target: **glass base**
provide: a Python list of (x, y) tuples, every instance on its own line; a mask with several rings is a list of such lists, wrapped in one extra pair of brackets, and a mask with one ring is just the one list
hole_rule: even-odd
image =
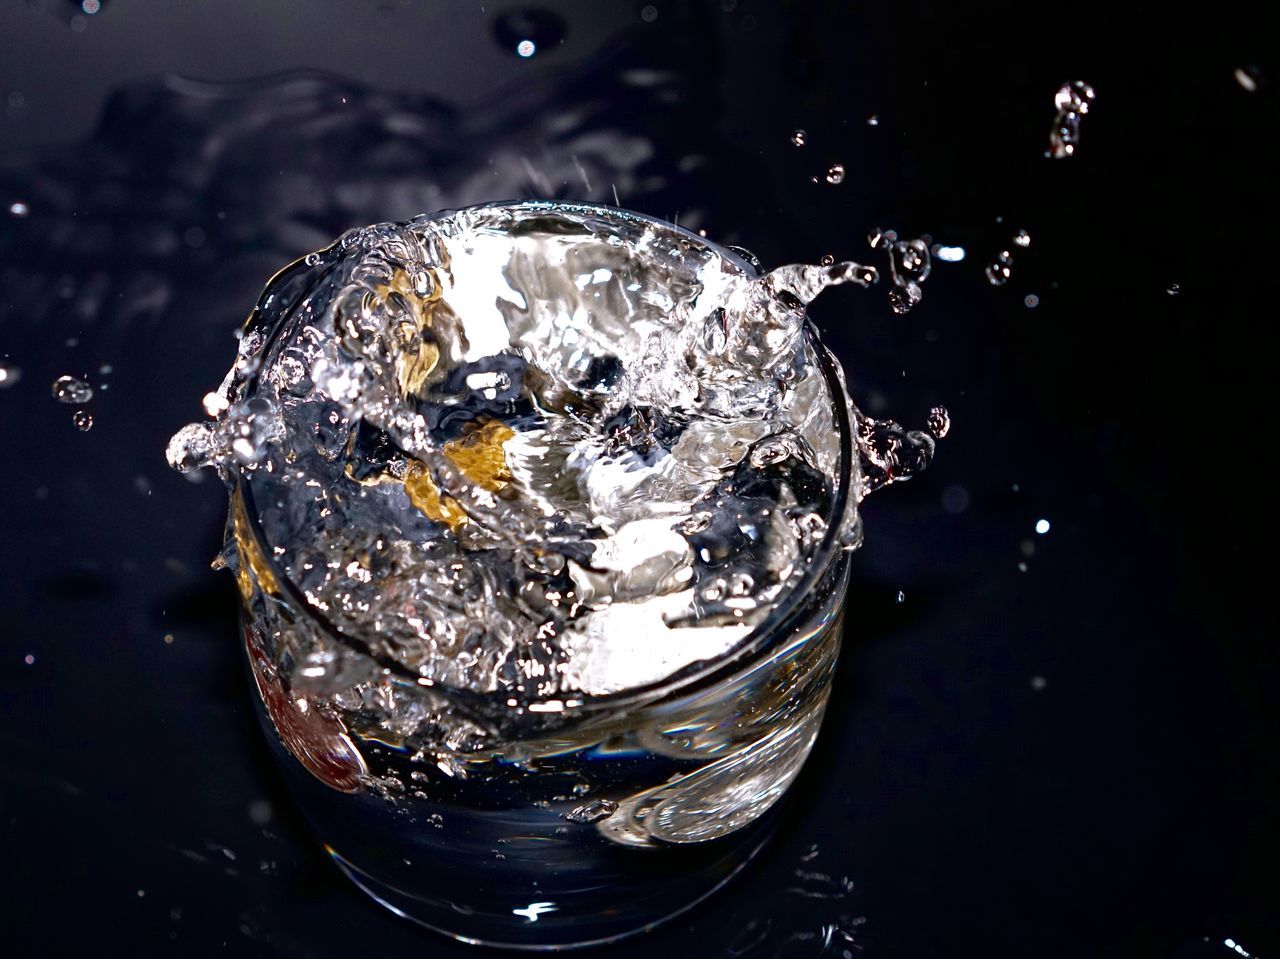
[(502, 934), (474, 936), (456, 930), (460, 919), (469, 927), (481, 918), (447, 902), (429, 901), (390, 886), (362, 871), (330, 846), (326, 848), (333, 862), (358, 887), (375, 901), (396, 915), (437, 933), (467, 944), (523, 951), (547, 951), (583, 948), (605, 945), (651, 930), (676, 918), (694, 908), (724, 887), (752, 861), (766, 843), (772, 830), (765, 830), (758, 840), (730, 870), (697, 896), (665, 915), (628, 928), (614, 929), (599, 935), (592, 935), (592, 927), (599, 928), (597, 919), (586, 920), (580, 929), (572, 929), (563, 917), (553, 928), (535, 929), (537, 923), (551, 917), (552, 911), (542, 912), (537, 908), (551, 903), (531, 903), (524, 914), (524, 923), (528, 926), (527, 935), (519, 938)]

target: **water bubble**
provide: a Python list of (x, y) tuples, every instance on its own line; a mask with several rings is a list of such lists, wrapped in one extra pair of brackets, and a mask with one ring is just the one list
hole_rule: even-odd
[(1050, 135), (1050, 155), (1057, 160), (1074, 156), (1079, 142), (1081, 117), (1087, 114), (1095, 97), (1095, 89), (1082, 81), (1075, 81), (1061, 86), (1055, 95), (1054, 102), (1057, 112)]
[(94, 397), (93, 389), (87, 382), (68, 375), (64, 375), (55, 380), (52, 385), (52, 397), (60, 402), (70, 404), (83, 404), (88, 402)]
[(501, 47), (523, 59), (527, 59), (562, 42), (566, 32), (566, 23), (562, 17), (547, 9), (527, 8), (506, 13), (495, 20), (493, 28), (495, 38)]
[(1040, 302), (1040, 298), (1035, 294), (1027, 294), (1024, 298), (1024, 304), (1027, 308), (1032, 309), (1036, 308)]
[(831, 254), (824, 254), (819, 261), (820, 265), (825, 266), (830, 266), (834, 264), (835, 260), (834, 256)]
[(15, 385), (20, 379), (22, 374), (21, 369), (15, 366), (0, 362), (0, 389), (9, 388)]
[(790, 142), (797, 147), (802, 147), (806, 145), (807, 141), (807, 134), (805, 130), (801, 129), (795, 129), (790, 136)]
[(659, 12), (655, 6), (651, 5), (646, 5), (640, 12), (641, 20), (647, 23), (651, 23), (657, 20)]
[(613, 814), (618, 809), (618, 804), (614, 801), (606, 799), (595, 799), (579, 805), (562, 817), (571, 822), (582, 824), (594, 823), (604, 819)]
[(83, 432), (87, 431), (92, 428), (94, 420), (92, 415), (87, 410), (78, 410), (73, 413), (72, 420), (75, 428)]
[(17, 218), (24, 218), (29, 215), (30, 209), (27, 203), (20, 201), (13, 201), (8, 208), (8, 212), (13, 216)]
[(926, 423), (926, 430), (936, 439), (941, 439), (947, 435), (951, 426), (951, 420), (949, 412), (945, 407), (939, 405), (931, 408)]
[(828, 184), (838, 185), (844, 182), (846, 174), (845, 167), (840, 163), (834, 163), (828, 169), (825, 175), (825, 179)]
[(1015, 235), (1013, 240), (1016, 245), (1023, 248), (1029, 247), (1031, 242), (1031, 238), (1029, 234), (1026, 230), (1019, 230)]
[(986, 277), (993, 286), (1004, 286), (1010, 278), (1013, 259), (1009, 251), (1005, 250), (999, 253), (993, 262), (986, 267)]
[(320, 254), (316, 252), (312, 252), (307, 254), (304, 258), (304, 263), (306, 266), (313, 267), (319, 264), (321, 260)]

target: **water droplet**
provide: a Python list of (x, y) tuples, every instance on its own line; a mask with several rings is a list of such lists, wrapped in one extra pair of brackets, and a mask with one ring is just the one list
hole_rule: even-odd
[(33, 665), (35, 661), (35, 656), (32, 654), (26, 654), (24, 657), (24, 663), (27, 665)]
[(963, 261), (966, 255), (964, 247), (935, 244), (931, 249), (932, 256), (943, 262), (959, 262)]
[(922, 298), (922, 292), (918, 284), (911, 282), (904, 286), (891, 289), (888, 296), (892, 312), (898, 315), (902, 315), (908, 312), (918, 304)]
[(896, 595), (896, 602), (899, 604), (903, 604), (905, 601), (905, 591), (899, 590)]
[(1044, 535), (1048, 533), (1051, 528), (1051, 524), (1048, 519), (1040, 518), (1035, 525), (1035, 530), (1037, 534)]
[(790, 136), (790, 142), (797, 147), (802, 147), (806, 145), (807, 141), (807, 134), (805, 130), (801, 129), (795, 129)]
[(824, 254), (820, 259), (820, 265), (825, 266), (830, 266), (834, 264), (835, 260), (834, 256), (831, 254)]
[(495, 19), (493, 29), (495, 38), (501, 47), (524, 59), (530, 58), (538, 52), (548, 50), (563, 41), (566, 31), (565, 19), (552, 11), (534, 8), (528, 8), (507, 13)]
[(84, 381), (68, 375), (64, 375), (55, 380), (52, 385), (52, 397), (62, 403), (73, 404), (83, 404), (89, 402), (93, 397), (93, 388)]
[(304, 258), (305, 265), (313, 267), (319, 264), (321, 260), (320, 254), (317, 252), (308, 253)]
[(30, 208), (25, 202), (19, 201), (14, 201), (9, 205), (8, 210), (11, 215), (17, 218), (24, 218), (28, 216), (30, 212)]
[(20, 368), (4, 363), (0, 363), (0, 389), (8, 388), (14, 386), (20, 379), (22, 374)]
[(1035, 294), (1027, 294), (1024, 298), (1024, 304), (1027, 308), (1032, 309), (1036, 308), (1040, 302), (1040, 298)]
[(867, 124), (870, 126), (878, 126), (880, 121), (878, 115), (872, 113), (867, 119)]
[(992, 263), (988, 265), (985, 272), (990, 283), (995, 286), (1004, 286), (1010, 278), (1013, 259), (1009, 251), (1005, 250), (1000, 252)]
[(1256, 92), (1259, 88), (1260, 84), (1260, 73), (1256, 67), (1249, 66), (1234, 69), (1234, 78), (1241, 88), (1250, 93)]
[(833, 185), (838, 185), (844, 182), (846, 174), (845, 167), (839, 163), (834, 163), (828, 169), (825, 175), (826, 182)]
[(1015, 244), (1020, 247), (1025, 248), (1029, 247), (1031, 242), (1031, 238), (1029, 234), (1026, 230), (1019, 230), (1015, 235), (1013, 239)]
[(93, 425), (93, 417), (87, 410), (78, 410), (73, 413), (72, 421), (76, 428), (83, 432), (90, 430)]
[(655, 6), (648, 5), (641, 9), (640, 15), (642, 20), (647, 23), (651, 23), (657, 20), (659, 12)]
[(1032, 689), (1037, 692), (1042, 691), (1046, 688), (1047, 684), (1046, 678), (1039, 675), (1031, 677), (1030, 684)]
[(926, 429), (936, 439), (940, 439), (946, 436), (951, 426), (951, 419), (948, 410), (942, 405), (931, 407), (926, 423)]
[(1054, 102), (1057, 112), (1050, 136), (1050, 155), (1057, 159), (1067, 158), (1074, 155), (1077, 149), (1080, 133), (1080, 118), (1088, 113), (1095, 96), (1094, 88), (1082, 81), (1075, 81), (1061, 86), (1055, 95)]
[(1167, 286), (1166, 293), (1171, 296), (1177, 296), (1181, 291), (1180, 284), (1174, 283)]
[(562, 817), (571, 822), (584, 824), (597, 822), (606, 818), (616, 811), (618, 804), (612, 800), (602, 799), (597, 799), (586, 802), (567, 813)]

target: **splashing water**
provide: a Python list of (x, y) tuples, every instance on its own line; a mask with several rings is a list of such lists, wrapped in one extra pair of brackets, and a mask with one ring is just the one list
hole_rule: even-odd
[(1075, 156), (1079, 143), (1081, 118), (1088, 113), (1095, 98), (1094, 88), (1083, 81), (1074, 81), (1062, 85), (1055, 95), (1054, 102), (1057, 113), (1050, 135), (1050, 155), (1057, 160)]
[[(875, 283), (876, 269), (851, 262), (785, 266), (756, 277), (751, 267), (658, 222), (567, 205), (531, 203), (480, 208), (355, 231), (283, 272), (266, 292), (242, 337), (237, 363), (204, 403), (215, 419), (180, 429), (168, 446), (168, 461), (181, 472), (208, 465), (251, 490), (261, 527), (285, 574), (321, 615), (429, 682), (530, 696), (607, 693), (660, 679), (692, 662), (721, 655), (746, 636), (802, 577), (831, 527), (852, 548), (861, 536), (856, 507), (835, 514), (839, 403), (856, 426), (853, 499), (926, 467), (936, 435), (865, 418), (823, 374), (817, 345), (806, 331), (805, 306), (828, 285)], [(277, 653), (296, 685), (359, 699), (375, 671), (373, 663), (346, 661), (320, 638), (298, 635)], [(908, 243), (894, 268), (921, 279), (929, 261)]]

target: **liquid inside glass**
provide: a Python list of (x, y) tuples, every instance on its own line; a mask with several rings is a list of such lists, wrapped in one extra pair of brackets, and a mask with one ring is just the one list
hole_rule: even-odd
[(307, 813), (338, 864), (384, 904), (458, 938), (533, 948), (607, 941), (686, 909), (731, 876), (763, 841), (769, 811), (796, 776), (817, 734), (836, 656), (849, 549), (859, 543), (858, 499), (927, 465), (935, 437), (863, 417), (849, 400), (839, 370), (805, 318), (805, 307), (826, 285), (876, 282), (875, 269), (852, 263), (786, 266), (762, 275), (752, 259), (650, 218), (597, 206), (527, 203), (481, 207), (356, 230), (277, 275), (245, 327), (235, 367), (204, 403), (213, 420), (183, 428), (168, 449), (177, 469), (214, 466), (233, 490), (226, 563), (235, 569), (244, 602), (244, 640), (265, 723)]

